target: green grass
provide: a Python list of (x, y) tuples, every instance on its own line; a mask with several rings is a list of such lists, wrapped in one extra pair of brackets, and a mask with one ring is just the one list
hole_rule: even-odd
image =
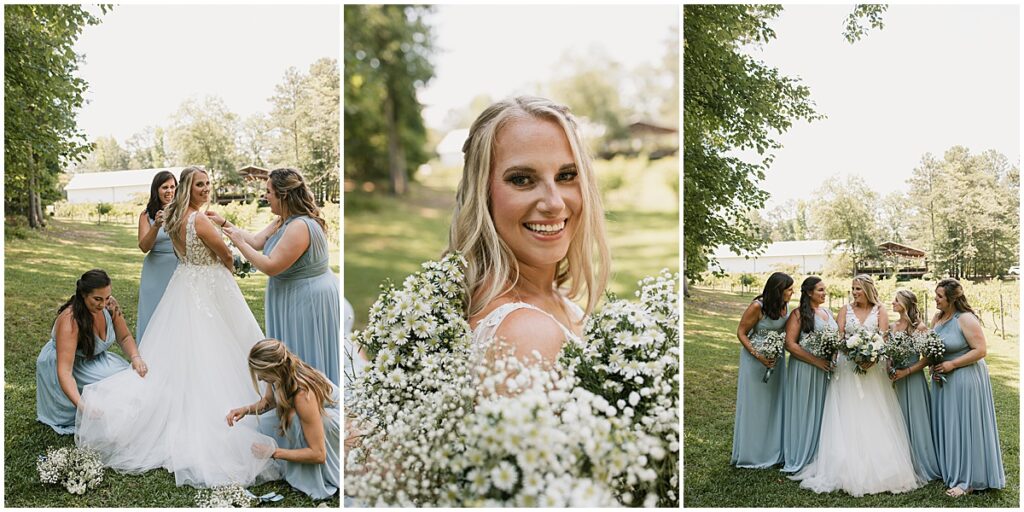
[[(143, 255), (137, 248), (135, 225), (97, 224), (83, 221), (51, 220), (50, 229), (22, 240), (7, 240), (5, 252), (5, 415), (5, 506), (13, 507), (193, 507), (196, 490), (190, 487), (176, 487), (172, 473), (156, 469), (139, 476), (123, 475), (107, 470), (102, 486), (81, 496), (70, 495), (60, 486), (40, 484), (35, 466), (36, 460), (49, 447), (73, 446), (73, 436), (59, 436), (49, 427), (35, 421), (35, 361), (42, 346), (47, 342), (56, 310), (73, 292), (76, 279), (86, 270), (100, 267), (109, 273), (113, 282), (113, 293), (125, 311), (129, 326), (134, 331), (138, 289)], [(262, 327), (264, 315), (263, 295), (267, 280), (265, 275), (259, 273), (238, 281), (246, 300)], [(287, 497), (273, 506), (293, 507), (317, 505), (309, 498), (280, 480), (250, 489), (259, 495), (273, 490)], [(326, 502), (336, 508), (339, 500), (335, 497)], [(335, 269), (338, 258), (336, 249), (331, 256)]]
[(820, 494), (801, 488), (776, 469), (738, 469), (729, 465), (734, 417), (739, 343), (735, 336), (736, 325), (742, 312), (755, 295), (692, 288), (692, 297), (684, 302), (684, 381), (685, 395), (684, 418), (684, 507), (1019, 507), (1019, 425), (1018, 338), (1010, 335), (1005, 341), (987, 328), (988, 354), (986, 358), (990, 371), (1007, 485), (1004, 490), (980, 492), (954, 500), (945, 497), (942, 482), (933, 482), (910, 493), (894, 495), (888, 493), (856, 498), (840, 492)]
[[(379, 293), (379, 286), (387, 278), (398, 284), (409, 274), (419, 270), (421, 262), (438, 258), (446, 247), (454, 192), (446, 187), (431, 187), (414, 184), (409, 194), (402, 198), (353, 192), (346, 195), (344, 243), (345, 251), (345, 297), (354, 306), (356, 329), (365, 326), (367, 312)], [(618, 294), (632, 293), (636, 288), (636, 281), (666, 268), (675, 271), (678, 267), (679, 215), (673, 211), (614, 210), (606, 212), (606, 222), (612, 259), (612, 274), (608, 289)]]

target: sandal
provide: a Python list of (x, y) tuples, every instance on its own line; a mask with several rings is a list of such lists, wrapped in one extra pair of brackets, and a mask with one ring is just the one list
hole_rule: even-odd
[(965, 490), (959, 487), (953, 487), (946, 490), (945, 494), (952, 498), (958, 498), (963, 496), (972, 492), (972, 489), (969, 488)]

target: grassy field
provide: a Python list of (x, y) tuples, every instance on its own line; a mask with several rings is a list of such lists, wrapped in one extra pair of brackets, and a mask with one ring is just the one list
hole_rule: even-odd
[(843, 493), (818, 494), (801, 488), (776, 469), (738, 469), (729, 465), (734, 417), (739, 343), (735, 336), (736, 325), (742, 312), (755, 295), (693, 288), (692, 297), (684, 303), (684, 380), (685, 384), (684, 427), (684, 504), (689, 507), (1019, 507), (1019, 338), (1011, 335), (1004, 341), (987, 328), (988, 352), (986, 359), (990, 370), (1007, 484), (1004, 490), (975, 493), (955, 501), (944, 496), (944, 485), (935, 481), (913, 492), (898, 495), (884, 494), (855, 498)]
[[(59, 436), (49, 427), (35, 421), (35, 359), (48, 338), (57, 307), (73, 293), (75, 280), (86, 270), (100, 267), (109, 273), (113, 282), (113, 292), (125, 311), (129, 326), (134, 331), (138, 288), (143, 256), (137, 248), (135, 225), (96, 224), (91, 222), (53, 220), (48, 230), (21, 240), (7, 239), (5, 253), (5, 382), (4, 424), (5, 434), (4, 494), (6, 507), (194, 507), (195, 488), (175, 486), (173, 475), (163, 470), (155, 470), (139, 476), (121, 475), (108, 470), (101, 487), (80, 496), (70, 495), (62, 487), (40, 484), (35, 466), (36, 460), (49, 447), (73, 446), (73, 436)], [(250, 278), (238, 280), (243, 293), (257, 320), (263, 325), (264, 309), (263, 295), (267, 279), (265, 275), (258, 273)], [(259, 495), (273, 490), (286, 496), (284, 500), (269, 506), (310, 507), (318, 504), (281, 481), (262, 485), (251, 489)], [(336, 249), (332, 254), (332, 267), (337, 271), (338, 253)], [(336, 497), (324, 503), (337, 508)]]
[[(418, 270), (422, 262), (439, 257), (447, 245), (448, 232), (458, 173), (446, 172), (432, 175), (413, 185), (409, 194), (401, 198), (361, 192), (346, 193), (344, 242), (345, 252), (344, 296), (354, 307), (356, 329), (365, 326), (367, 311), (379, 294), (379, 286), (386, 278), (398, 283), (409, 274)], [(606, 223), (612, 257), (612, 274), (608, 289), (618, 294), (633, 293), (637, 281), (664, 268), (678, 270), (679, 223), (675, 197), (664, 184), (678, 168), (666, 162), (628, 186), (620, 187), (615, 192), (621, 199), (606, 200)]]

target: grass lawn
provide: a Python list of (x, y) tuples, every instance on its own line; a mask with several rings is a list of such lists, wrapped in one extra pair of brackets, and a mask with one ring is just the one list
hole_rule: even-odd
[[(112, 278), (114, 295), (122, 306), (130, 328), (134, 333), (138, 288), (143, 256), (137, 247), (136, 226), (51, 219), (49, 230), (22, 240), (7, 240), (5, 252), (5, 380), (5, 449), (4, 494), (6, 507), (193, 507), (196, 490), (190, 487), (176, 487), (172, 473), (157, 469), (138, 476), (123, 475), (107, 470), (102, 486), (81, 496), (70, 495), (61, 486), (39, 484), (35, 464), (38, 456), (44, 454), (47, 448), (73, 445), (73, 436), (59, 436), (51, 428), (36, 421), (35, 402), (35, 361), (42, 346), (47, 342), (57, 308), (74, 292), (74, 282), (85, 270), (103, 268)], [(263, 295), (267, 280), (265, 275), (258, 273), (249, 278), (238, 280), (243, 293), (256, 318), (262, 327), (264, 315)], [(262, 506), (310, 507), (318, 504), (282, 481), (251, 488), (258, 496), (274, 490), (287, 498), (275, 504)], [(340, 504), (335, 496), (324, 503), (336, 508)], [(333, 250), (331, 261), (337, 271), (338, 251)], [(111, 349), (120, 352), (116, 344)]]
[(1019, 507), (1019, 338), (1015, 335), (1003, 340), (987, 327), (988, 354), (986, 358), (990, 372), (1007, 484), (1004, 490), (980, 492), (954, 500), (945, 497), (942, 482), (933, 482), (912, 492), (898, 495), (883, 494), (854, 498), (844, 493), (817, 494), (801, 487), (776, 469), (738, 469), (730, 466), (739, 348), (734, 332), (741, 313), (757, 292), (743, 294), (703, 289), (691, 289), (692, 297), (684, 303), (684, 507)]
[[(423, 261), (439, 258), (446, 247), (454, 193), (446, 187), (436, 187), (414, 184), (409, 194), (401, 198), (379, 195), (368, 196), (362, 193), (350, 193), (346, 195), (344, 240), (345, 254), (344, 294), (354, 308), (356, 330), (365, 326), (368, 310), (379, 294), (379, 285), (387, 278), (398, 284), (409, 274), (418, 270)], [(612, 274), (608, 289), (618, 294), (630, 294), (636, 290), (636, 282), (646, 276), (655, 275), (661, 268), (678, 269), (678, 213), (666, 211), (608, 210), (605, 215), (612, 260)]]

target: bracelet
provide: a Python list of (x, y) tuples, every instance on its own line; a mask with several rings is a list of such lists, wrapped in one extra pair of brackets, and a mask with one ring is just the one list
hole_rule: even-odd
[(135, 360), (137, 358), (141, 359), (141, 355), (137, 354), (130, 358), (131, 360)]
[(221, 225), (222, 228), (226, 226), (227, 222), (228, 222), (227, 219), (224, 219), (224, 221)]

